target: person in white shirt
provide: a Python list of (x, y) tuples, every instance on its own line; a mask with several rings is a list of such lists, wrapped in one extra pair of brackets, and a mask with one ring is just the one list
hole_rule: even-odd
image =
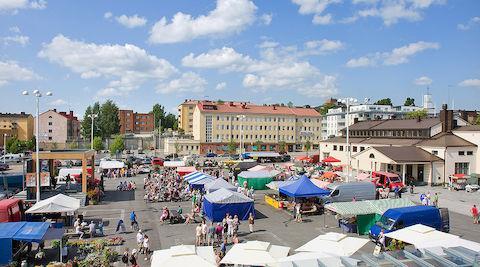
[(144, 236), (142, 232), (142, 230), (139, 230), (136, 236), (137, 245), (139, 249), (139, 252), (143, 254), (144, 253), (143, 248)]
[(149, 246), (149, 239), (147, 235), (144, 235), (143, 246), (144, 253), (146, 254), (145, 261), (149, 260), (148, 259), (149, 251), (150, 253)]
[(202, 224), (202, 232), (201, 230), (202, 234), (201, 243), (203, 244), (207, 242), (207, 233), (208, 227), (205, 221)]
[(94, 222), (92, 220), (91, 223), (89, 225), (89, 229), (90, 237), (93, 238), (95, 234), (96, 228), (96, 226)]
[(200, 224), (198, 224), (195, 230), (196, 238), (196, 246), (200, 246), (201, 245), (202, 229), (202, 225)]
[(75, 228), (75, 233), (79, 235), (79, 239), (83, 239), (84, 233), (82, 230), (80, 225), (77, 225)]

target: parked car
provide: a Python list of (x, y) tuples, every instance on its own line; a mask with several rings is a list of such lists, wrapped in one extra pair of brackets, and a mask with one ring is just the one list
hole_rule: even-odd
[(168, 160), (166, 159), (170, 160), (174, 158), (179, 158), (179, 155), (176, 153), (172, 153), (174, 154), (170, 154), (165, 157), (165, 160)]
[(287, 154), (282, 154), (281, 157), (281, 162), (290, 162), (291, 160), (291, 156)]
[(150, 173), (151, 170), (150, 167), (146, 166), (143, 166), (139, 168), (138, 172), (141, 174)]
[(480, 190), (480, 185), (476, 184), (467, 184), (465, 187), (466, 192), (475, 192), (479, 190)]
[(329, 184), (327, 188), (331, 191), (330, 195), (325, 198), (326, 202), (351, 202), (354, 198), (358, 201), (367, 200), (374, 200), (376, 197), (376, 190), (375, 185), (369, 182), (351, 182), (349, 183), (335, 183)]
[(208, 158), (213, 157), (217, 157), (217, 154), (212, 152), (210, 152), (206, 154), (207, 159)]
[(148, 165), (152, 164), (152, 160), (150, 158), (146, 158), (142, 160), (142, 164), (147, 165)]
[(378, 187), (386, 188), (388, 187), (392, 192), (396, 186), (404, 190), (405, 186), (401, 179), (397, 174), (393, 173), (379, 171), (375, 171), (373, 172), (372, 173), (372, 182)]
[(449, 213), (447, 208), (439, 208), (432, 206), (409, 206), (411, 207), (393, 208), (386, 211), (375, 225), (371, 226), (369, 234), (371, 240), (376, 242), (382, 229), (386, 233), (387, 233), (417, 224), (422, 224), (436, 229), (437, 230), (445, 232), (449, 232), (450, 229), (449, 224)]
[(160, 158), (153, 158), (152, 163), (152, 165), (157, 166), (163, 166), (164, 162), (164, 160)]
[(5, 163), (1, 162), (0, 165), (0, 171), (5, 171), (9, 169), (9, 165)]
[(0, 162), (11, 163), (20, 163), (22, 160), (22, 155), (20, 154), (6, 154), (0, 157)]

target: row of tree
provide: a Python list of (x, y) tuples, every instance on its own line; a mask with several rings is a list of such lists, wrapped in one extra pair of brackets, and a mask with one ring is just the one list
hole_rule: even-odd
[(13, 137), (7, 140), (6, 145), (6, 149), (7, 153), (11, 153), (15, 154), (27, 151), (31, 151), (35, 150), (36, 142), (35, 136), (34, 136), (29, 140), (23, 141), (18, 139), (17, 137)]

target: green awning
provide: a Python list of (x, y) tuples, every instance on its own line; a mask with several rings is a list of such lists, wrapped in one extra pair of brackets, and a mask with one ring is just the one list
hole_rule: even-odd
[(397, 199), (389, 199), (373, 200), (350, 202), (342, 202), (332, 203), (325, 205), (325, 208), (338, 214), (344, 216), (353, 216), (371, 214), (383, 214), (387, 210), (391, 208), (395, 208), (411, 206), (415, 206), (415, 204), (410, 200), (406, 198), (399, 198)]

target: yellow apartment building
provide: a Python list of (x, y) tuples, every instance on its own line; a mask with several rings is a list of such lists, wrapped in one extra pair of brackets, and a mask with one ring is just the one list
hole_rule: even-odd
[(4, 138), (4, 134), (7, 134), (7, 139), (16, 136), (20, 140), (25, 141), (31, 139), (34, 135), (34, 119), (32, 115), (23, 112), (19, 113), (0, 113), (0, 137), (1, 135), (0, 142), (1, 146), (3, 146)]

